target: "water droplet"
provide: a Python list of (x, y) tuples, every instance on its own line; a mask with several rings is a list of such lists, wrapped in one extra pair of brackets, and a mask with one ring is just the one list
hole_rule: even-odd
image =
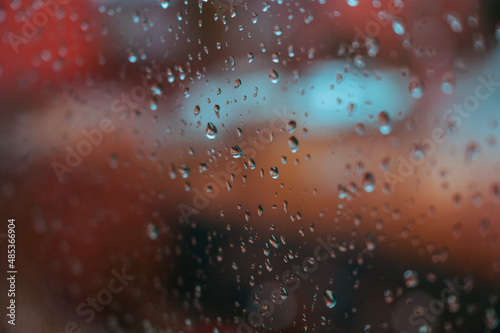
[(160, 0), (160, 4), (163, 9), (167, 9), (168, 8), (170, 4), (170, 0)]
[(282, 31), (280, 26), (279, 25), (275, 25), (274, 28), (274, 33), (277, 37), (278, 36), (282, 35)]
[(153, 224), (148, 224), (147, 227), (147, 234), (150, 239), (153, 240), (157, 239), (159, 232), (157, 227)]
[(365, 241), (366, 247), (368, 251), (373, 251), (375, 248), (374, 238), (372, 234), (371, 233), (367, 233), (365, 237)]
[(289, 294), (288, 290), (286, 288), (282, 287), (280, 289), (280, 295), (281, 299), (285, 300), (286, 299), (288, 298)]
[(338, 189), (338, 195), (340, 199), (343, 199), (347, 197), (348, 193), (348, 192), (345, 186), (341, 184), (339, 184)]
[(137, 55), (136, 55), (135, 51), (129, 51), (128, 54), (128, 61), (131, 63), (135, 63), (138, 59)]
[(441, 89), (444, 94), (452, 94), (454, 91), (455, 83), (455, 79), (453, 73), (454, 72), (449, 71), (445, 73), (442, 78)]
[(406, 27), (404, 22), (402, 18), (395, 16), (392, 19), (392, 27), (394, 32), (398, 35), (402, 35), (405, 33), (406, 29)]
[(375, 187), (375, 181), (373, 176), (370, 172), (366, 172), (363, 178), (363, 182), (364, 190), (369, 193), (374, 191)]
[(273, 166), (273, 167), (270, 168), (270, 174), (273, 179), (277, 179), (279, 176), (278, 168)]
[(378, 115), (378, 120), (379, 130), (381, 134), (386, 135), (390, 133), (392, 129), (392, 124), (389, 116), (387, 112), (385, 111), (381, 111)]
[(409, 90), (411, 96), (416, 99), (420, 99), (423, 96), (424, 92), (424, 82), (419, 78), (415, 77), (410, 81)]
[(367, 51), (369, 57), (374, 57), (378, 54), (380, 46), (378, 39), (374, 38), (369, 38), (369, 37), (365, 40), (365, 44)]
[(269, 272), (271, 272), (273, 269), (273, 267), (270, 262), (270, 261), (269, 257), (265, 262), (266, 267)]
[(394, 293), (390, 290), (388, 289), (384, 291), (384, 299), (386, 303), (390, 304), (394, 302)]
[(365, 128), (364, 124), (361, 123), (357, 123), (359, 124), (356, 124), (354, 130), (355, 128), (355, 132), (359, 135), (357, 136), (363, 136), (365, 133)]
[(179, 173), (181, 174), (182, 178), (186, 178), (188, 177), (190, 173), (190, 169), (188, 165), (187, 165), (184, 164), (179, 166)]
[(452, 31), (456, 33), (459, 33), (463, 31), (463, 27), (461, 21), (460, 15), (456, 12), (450, 12), (450, 13), (445, 14), (447, 23), (449, 24)]
[(288, 143), (290, 149), (292, 153), (296, 153), (297, 152), (299, 143), (295, 136), (293, 136), (289, 138)]
[(217, 129), (215, 125), (211, 122), (210, 122), (207, 124), (206, 133), (207, 138), (211, 139), (215, 139), (217, 135)]
[(277, 236), (272, 235), (270, 239), (269, 238), (269, 242), (274, 248), (278, 249), (280, 244), (279, 245), (279, 240), (275, 237)]
[(251, 18), (252, 23), (255, 24), (257, 23), (258, 19), (258, 14), (254, 12), (253, 11)]
[(233, 158), (239, 158), (243, 156), (243, 154), (242, 149), (238, 146), (233, 146), (231, 149), (231, 154)]
[(240, 87), (242, 83), (240, 79), (239, 78), (235, 80), (234, 87), (235, 90), (239, 88)]
[(296, 128), (296, 121), (292, 120), (290, 120), (287, 124), (286, 126), (287, 130), (290, 134), (293, 133)]
[(406, 287), (409, 288), (413, 288), (417, 287), (419, 283), (418, 276), (417, 272), (416, 272), (412, 270), (407, 270), (404, 272), (404, 276)]
[(332, 308), (335, 307), (336, 303), (336, 297), (332, 290), (326, 290), (323, 295), (324, 300), (325, 304), (328, 308)]
[(269, 78), (270, 78), (272, 83), (276, 84), (279, 80), (279, 76), (277, 72), (275, 70), (271, 69), (269, 73)]
[(249, 164), (248, 162), (250, 169), (254, 169), (256, 168), (256, 164), (253, 158), (249, 158)]
[(365, 58), (361, 55), (359, 54), (354, 57), (354, 64), (357, 68), (362, 69), (364, 69), (366, 65), (365, 60)]

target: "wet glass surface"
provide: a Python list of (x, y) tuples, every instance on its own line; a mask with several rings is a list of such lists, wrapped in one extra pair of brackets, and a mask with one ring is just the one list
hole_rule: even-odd
[[(1, 268), (6, 276), (16, 275), (0, 289), (4, 317), (0, 332), (188, 332), (213, 333), (236, 332), (499, 332), (500, 250), (500, 151), (499, 147), (500, 63), (500, 4), (493, 0), (299, 0), (295, 1), (195, 0), (49, 0), (41, 1), (11, 0), (0, 3), (0, 76), (1, 126), (0, 146)], [(8, 308), (15, 300), (15, 312)]]

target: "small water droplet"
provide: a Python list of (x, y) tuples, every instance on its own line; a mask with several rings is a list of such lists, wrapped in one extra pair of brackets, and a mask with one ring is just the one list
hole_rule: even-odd
[(170, 0), (160, 0), (160, 4), (163, 9), (167, 9), (168, 8), (170, 4)]
[(279, 80), (279, 76), (277, 72), (273, 69), (271, 69), (269, 73), (269, 78), (270, 78), (272, 83), (276, 84)]
[(278, 168), (273, 166), (273, 167), (270, 168), (270, 174), (273, 179), (277, 179), (279, 176)]
[(207, 138), (211, 139), (215, 139), (217, 135), (217, 129), (215, 125), (211, 122), (210, 122), (207, 124), (206, 133)]
[(370, 172), (366, 172), (363, 178), (363, 184), (365, 191), (369, 193), (374, 191), (375, 187), (375, 181), (373, 176)]
[(298, 149), (299, 143), (296, 137), (294, 136), (293, 136), (289, 138), (288, 143), (290, 149), (292, 153), (296, 153)]
[(403, 35), (406, 31), (406, 26), (404, 21), (402, 18), (395, 16), (392, 19), (392, 27), (394, 32), (398, 35)]
[(417, 287), (419, 283), (418, 276), (417, 272), (416, 272), (412, 270), (407, 270), (404, 272), (404, 276), (406, 287), (409, 288), (413, 288)]
[(335, 307), (337, 300), (336, 302), (336, 297), (332, 290), (326, 290), (323, 295), (324, 300), (325, 304), (328, 308), (332, 308)]
[(233, 146), (231, 149), (231, 154), (233, 158), (239, 158), (243, 156), (243, 154), (242, 149), (238, 146)]
[(378, 120), (379, 130), (381, 134), (386, 135), (390, 133), (392, 129), (392, 124), (389, 116), (387, 112), (385, 111), (381, 111), (378, 115)]
[(416, 99), (420, 99), (423, 96), (424, 92), (424, 83), (420, 78), (416, 77), (410, 81), (409, 90), (411, 96)]

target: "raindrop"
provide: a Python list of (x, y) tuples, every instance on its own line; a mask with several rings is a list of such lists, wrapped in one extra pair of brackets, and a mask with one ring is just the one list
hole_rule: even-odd
[(449, 24), (452, 31), (456, 33), (459, 33), (463, 31), (463, 27), (461, 21), (461, 19), (458, 13), (454, 12), (451, 12), (446, 15), (446, 20), (448, 24)]
[(367, 233), (365, 237), (365, 241), (366, 247), (368, 251), (373, 251), (375, 248), (374, 238), (372, 234), (371, 233)]
[(270, 174), (273, 179), (277, 179), (279, 176), (278, 168), (273, 166), (273, 167), (270, 168)]
[(170, 4), (170, 0), (160, 0), (160, 4), (163, 9), (167, 9), (168, 8)]
[(239, 78), (235, 80), (234, 87), (235, 90), (239, 88), (240, 87), (242, 83), (240, 79)]
[(324, 300), (325, 304), (328, 308), (332, 308), (335, 307), (336, 303), (336, 297), (332, 290), (326, 290), (323, 295)]
[(357, 136), (363, 136), (365, 133), (365, 128), (364, 124), (361, 123), (357, 123), (359, 124), (356, 124), (354, 130), (355, 128), (355, 132), (359, 135)]
[(131, 63), (135, 63), (137, 60), (138, 59), (136, 54), (135, 51), (129, 51), (128, 54), (128, 61)]
[(213, 123), (211, 122), (210, 122), (207, 124), (206, 133), (207, 138), (211, 139), (215, 139), (217, 135), (217, 129)]
[(409, 288), (413, 288), (417, 287), (419, 283), (418, 278), (418, 273), (412, 270), (407, 270), (404, 272), (404, 276), (406, 287)]
[(239, 158), (243, 156), (243, 154), (242, 149), (238, 146), (233, 146), (231, 149), (231, 154), (233, 158)]
[(273, 267), (270, 262), (269, 257), (265, 262), (266, 267), (269, 272), (271, 272), (273, 269)]
[(348, 193), (348, 192), (345, 186), (340, 184), (339, 183), (338, 190), (338, 195), (340, 199), (343, 199), (347, 197)]
[(402, 35), (405, 33), (406, 29), (405, 24), (402, 18), (396, 16), (392, 18), (392, 27), (394, 32), (398, 35)]
[(410, 81), (409, 90), (410, 94), (413, 98), (418, 99), (419, 99), (423, 96), (424, 90), (424, 82), (419, 78), (414, 78)]
[(279, 25), (275, 25), (274, 28), (274, 33), (277, 37), (278, 36), (282, 35), (282, 31), (280, 26)]
[(298, 145), (299, 143), (295, 136), (293, 136), (289, 138), (288, 143), (290, 149), (292, 153), (296, 153), (298, 149)]
[(375, 187), (375, 183), (373, 175), (369, 172), (365, 173), (363, 181), (364, 190), (369, 193), (374, 191)]
[(158, 229), (155, 225), (151, 224), (148, 224), (147, 227), (147, 234), (150, 239), (153, 240), (157, 239), (159, 233)]
[(283, 300), (287, 299), (289, 295), (289, 293), (287, 289), (283, 287), (281, 287), (280, 290), (280, 295)]
[(445, 73), (442, 78), (441, 89), (444, 94), (452, 94), (454, 91), (455, 83), (455, 79), (453, 73), (454, 72), (449, 71)]
[(392, 291), (388, 289), (384, 291), (384, 299), (386, 303), (390, 304), (394, 302), (394, 295)]
[(271, 70), (270, 70), (269, 74), (269, 78), (270, 78), (272, 83), (276, 84), (279, 80), (279, 76), (277, 72), (273, 69)]
[(392, 124), (389, 116), (387, 112), (385, 111), (381, 111), (378, 116), (378, 120), (379, 130), (381, 134), (386, 135), (390, 133), (392, 129)]

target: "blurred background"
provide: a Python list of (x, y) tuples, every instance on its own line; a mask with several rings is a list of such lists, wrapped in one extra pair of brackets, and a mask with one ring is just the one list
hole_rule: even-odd
[[(500, 3), (495, 0), (233, 0), (6, 0), (0, 3), (0, 152), (0, 204), (2, 215), (0, 247), (7, 258), (7, 219), (16, 218), (17, 326), (2, 321), (0, 332), (214, 332), (499, 332), (500, 250), (500, 150), (499, 145), (500, 65)], [(7, 284), (0, 284), (2, 309), (8, 305)], [(7, 272), (7, 261), (2, 258), (0, 267)]]

